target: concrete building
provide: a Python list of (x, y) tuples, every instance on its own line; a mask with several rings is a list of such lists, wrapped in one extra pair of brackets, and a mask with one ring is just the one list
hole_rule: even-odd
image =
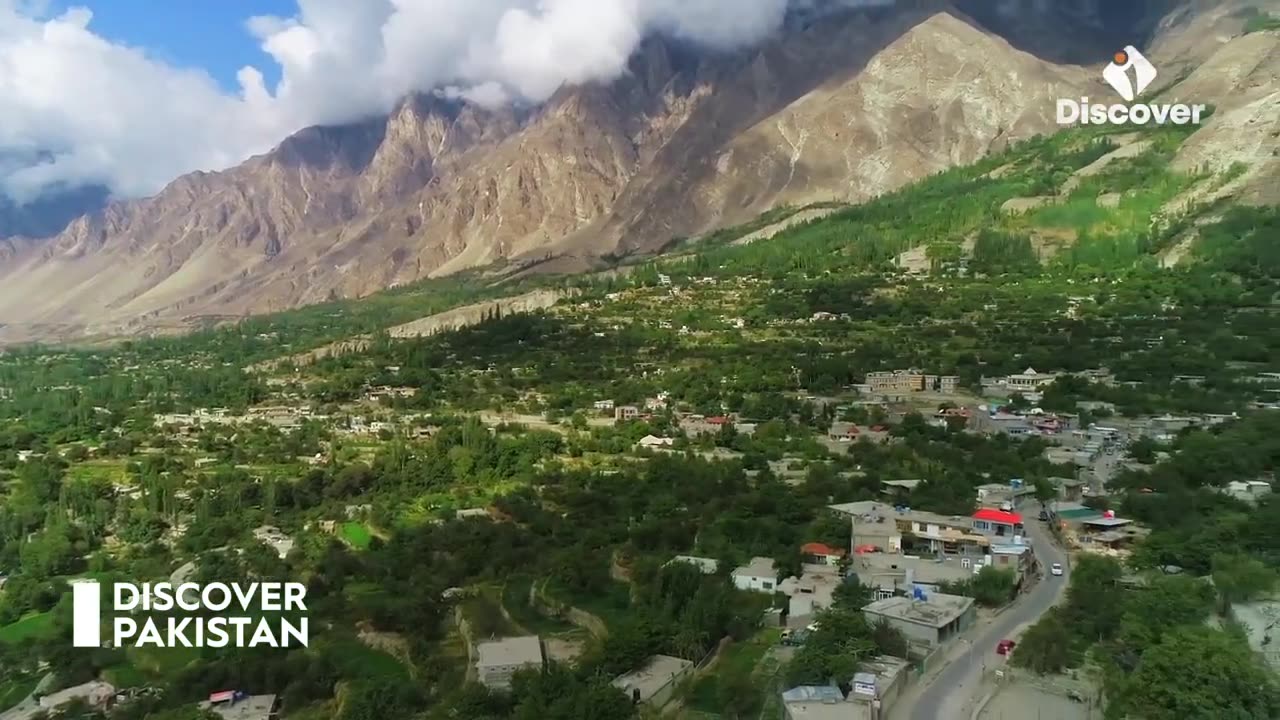
[(868, 373), (865, 378), (865, 383), (872, 394), (900, 394), (924, 391), (924, 376), (920, 373), (909, 370), (894, 370)]
[(1239, 500), (1250, 503), (1255, 503), (1262, 497), (1269, 495), (1272, 491), (1272, 487), (1269, 482), (1261, 480), (1251, 480), (1249, 481), (1230, 481), (1224, 489), (1225, 493)]
[(862, 552), (866, 550), (896, 553), (902, 550), (902, 534), (895, 519), (895, 511), (893, 507), (882, 503), (864, 501), (828, 506), (833, 512), (850, 518), (852, 531), (851, 544), (855, 552)]
[(732, 573), (734, 585), (740, 589), (745, 590), (771, 593), (776, 590), (778, 572), (774, 559), (762, 557), (755, 557), (747, 564), (736, 568)]
[(719, 565), (716, 559), (693, 556), (687, 556), (679, 555), (672, 558), (667, 564), (678, 563), (683, 563), (695, 566), (704, 574), (709, 575), (717, 573)]
[(692, 670), (694, 663), (684, 659), (663, 655), (656, 655), (649, 658), (643, 667), (615, 678), (611, 684), (628, 695), (634, 703), (644, 703), (657, 707), (663, 706), (671, 697), (680, 680)]
[(831, 607), (834, 601), (834, 592), (844, 580), (835, 567), (824, 564), (804, 564), (800, 577), (788, 577), (778, 584), (777, 591), (789, 597), (787, 621), (788, 628), (802, 627), (809, 624), (817, 612)]
[(614, 416), (616, 421), (628, 421), (633, 420), (640, 416), (640, 408), (630, 405), (623, 405), (614, 408)]
[(1012, 538), (1022, 536), (1024, 532), (1022, 516), (1018, 513), (990, 508), (981, 508), (972, 515), (972, 526), (974, 530), (989, 537), (1002, 538)]
[(1031, 546), (1026, 544), (1007, 544), (1003, 545), (992, 545), (989, 564), (998, 569), (1006, 569), (1014, 571), (1016, 580), (1019, 582), (1034, 571), (1037, 564), (1036, 556)]
[(1073, 478), (1049, 478), (1050, 482), (1056, 487), (1059, 500), (1074, 502), (1080, 502), (1083, 498), (1084, 489), (1087, 485), (1086, 481)]
[(860, 438), (861, 431), (855, 423), (836, 421), (831, 424), (828, 431), (828, 439), (837, 442), (853, 442)]
[(689, 437), (694, 438), (704, 435), (712, 435), (720, 433), (725, 425), (731, 425), (735, 422), (733, 418), (725, 416), (716, 416), (708, 417), (700, 415), (691, 415), (681, 418), (677, 423), (679, 428)]
[(476, 661), (479, 681), (488, 688), (509, 689), (512, 677), (517, 671), (525, 669), (541, 669), (543, 662), (543, 653), (540, 639), (536, 636), (522, 636), (481, 643), (477, 644)]
[(868, 622), (875, 623), (883, 621), (902, 632), (910, 644), (927, 648), (932, 648), (944, 643), (971, 625), (977, 617), (973, 598), (937, 593), (918, 592), (915, 597), (892, 597), (875, 601), (862, 608)]
[(645, 436), (637, 443), (637, 447), (641, 448), (654, 449), (669, 448), (673, 446), (674, 442), (673, 438), (661, 437), (650, 434)]
[(927, 558), (911, 555), (875, 553), (855, 555), (851, 570), (862, 585), (872, 589), (878, 598), (886, 598), (901, 594), (911, 594), (914, 587), (921, 587), (932, 593), (939, 591), (941, 583), (953, 583), (970, 579), (982, 564), (968, 557)]
[(275, 694), (247, 696), (234, 692), (213, 693), (208, 701), (201, 703), (201, 709), (211, 712), (225, 720), (274, 720), (278, 712), (278, 698)]
[(904, 660), (889, 656), (879, 656), (862, 664), (859, 671), (848, 682), (851, 689), (847, 695), (836, 685), (797, 686), (781, 693), (784, 720), (885, 720), (906, 683), (906, 670), (908, 663)]
[(908, 661), (892, 656), (882, 655), (862, 664), (861, 671), (855, 674), (851, 683), (851, 691), (847, 701), (863, 706), (855, 717), (864, 717), (870, 720), (882, 720), (887, 717), (907, 682)]
[(800, 686), (789, 689), (781, 694), (784, 720), (848, 720), (855, 717), (853, 707), (845, 701), (844, 693), (832, 684), (822, 686)]
[(923, 479), (901, 479), (899, 480), (885, 480), (881, 482), (882, 489), (881, 492), (887, 495), (907, 495), (922, 483)]
[(847, 551), (841, 548), (834, 548), (818, 542), (805, 543), (801, 548), (801, 554), (814, 563), (833, 566), (837, 566), (844, 557), (848, 554)]
[(903, 552), (926, 555), (985, 555), (991, 543), (990, 537), (974, 529), (972, 518), (965, 516), (949, 516), (897, 507), (872, 500), (828, 506), (833, 512), (851, 517), (853, 552)]
[(866, 374), (864, 383), (869, 393), (880, 395), (902, 395), (923, 391), (951, 394), (955, 392), (959, 383), (959, 376), (928, 374), (913, 369), (874, 372)]
[(1005, 387), (1012, 393), (1023, 393), (1039, 391), (1056, 380), (1058, 374), (1052, 373), (1040, 373), (1029, 367), (1023, 372), (1007, 376), (1004, 380)]

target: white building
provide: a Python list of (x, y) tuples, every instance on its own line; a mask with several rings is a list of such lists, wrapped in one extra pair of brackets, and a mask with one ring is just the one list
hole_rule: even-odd
[(772, 593), (776, 590), (778, 572), (775, 562), (771, 558), (755, 557), (749, 563), (735, 569), (732, 574), (734, 585), (743, 590)]
[(1251, 480), (1249, 481), (1230, 481), (1224, 490), (1226, 494), (1243, 501), (1252, 503), (1273, 491), (1270, 483), (1260, 480)]
[(837, 568), (823, 564), (804, 564), (801, 577), (790, 577), (783, 580), (776, 589), (789, 597), (788, 612), (788, 626), (795, 628), (807, 625), (818, 611), (832, 607), (834, 600), (834, 593), (841, 583), (842, 579)]
[(1010, 375), (1005, 378), (1005, 385), (1010, 392), (1033, 392), (1043, 388), (1055, 381), (1058, 375), (1051, 373), (1040, 373), (1029, 367), (1024, 372)]
[(716, 573), (719, 567), (717, 559), (694, 556), (679, 555), (672, 558), (667, 564), (678, 563), (682, 563), (692, 565), (698, 568), (703, 574), (708, 575)]
[(541, 669), (543, 662), (543, 654), (540, 639), (536, 636), (522, 636), (481, 643), (477, 645), (477, 659), (476, 663), (479, 681), (487, 687), (503, 689), (510, 687), (512, 677), (517, 671), (525, 669)]

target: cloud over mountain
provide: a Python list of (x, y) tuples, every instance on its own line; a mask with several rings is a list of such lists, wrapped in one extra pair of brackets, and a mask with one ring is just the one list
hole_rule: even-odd
[(342, 123), (385, 111), (408, 92), (437, 90), (485, 103), (538, 102), (563, 85), (610, 79), (624, 72), (628, 58), (645, 36), (656, 31), (724, 50), (758, 41), (780, 27), (789, 8), (813, 9), (886, 4), (893, 0), (433, 0), (300, 0), (294, 17), (247, 17), (245, 25), (279, 66), (280, 82), (270, 87), (257, 67), (240, 69), (238, 92), (226, 92), (203, 70), (174, 67), (137, 48), (109, 42), (93, 32), (92, 12), (79, 7), (49, 18), (30, 0), (0, 0), (0, 92), (5, 108), (0, 117), (0, 155), (39, 159), (0, 165), (0, 191), (22, 202), (55, 185), (103, 184), (122, 197), (149, 194), (184, 171), (222, 169), (269, 148), (289, 134), (308, 125)]

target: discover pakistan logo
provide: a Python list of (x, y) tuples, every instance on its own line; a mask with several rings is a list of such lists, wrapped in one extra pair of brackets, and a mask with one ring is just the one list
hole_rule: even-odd
[[(111, 639), (112, 647), (267, 647), (308, 646), (308, 621), (304, 601), (306, 590), (304, 584), (291, 582), (207, 583), (155, 583), (107, 583), (112, 602)], [(73, 583), (73, 647), (101, 647), (103, 623), (102, 584), (90, 581)]]
[[(1159, 73), (1154, 65), (1133, 46), (1129, 45), (1115, 55), (1113, 59), (1103, 70), (1103, 79), (1129, 104), (1091, 104), (1087, 96), (1078, 100), (1067, 98), (1058, 99), (1056, 122), (1061, 125), (1082, 124), (1144, 125), (1150, 123), (1161, 125), (1171, 122), (1176, 125), (1199, 124), (1206, 105), (1133, 103), (1150, 86)], [(1130, 69), (1134, 73), (1131, 80)]]

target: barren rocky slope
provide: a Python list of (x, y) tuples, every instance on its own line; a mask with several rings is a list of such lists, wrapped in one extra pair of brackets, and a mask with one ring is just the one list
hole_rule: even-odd
[[(1011, 140), (1054, 129), (1054, 98), (1097, 89), (1096, 68), (1062, 63), (1072, 45), (1059, 36), (1034, 55), (1036, 27), (1067, 21), (1047, 14), (993, 33), (994, 10), (987, 27), (945, 2), (906, 0), (893, 10), (862, 11), (793, 26), (760, 48), (717, 56), (654, 38), (632, 60), (630, 73), (612, 84), (565, 88), (541, 108), (493, 111), (425, 96), (409, 98), (391, 116), (341, 128), (308, 128), (273, 151), (225, 172), (184, 175), (152, 198), (113, 204), (44, 242), (0, 242), (0, 342), (47, 336), (132, 332), (194, 320), (276, 310), (339, 296), (356, 296), (428, 276), (496, 263), (528, 263), (555, 255), (561, 270), (597, 266), (601, 256), (654, 251), (675, 238), (739, 221), (781, 203), (864, 199), (954, 164), (969, 162)], [(1198, 101), (1225, 102), (1221, 130), (1206, 126), (1201, 151), (1189, 143), (1188, 163), (1248, 136), (1243, 154), (1259, 149), (1266, 137), (1253, 131), (1275, 96), (1274, 59), (1246, 69), (1241, 43), (1274, 53), (1274, 32), (1238, 38), (1241, 19), (1188, 3), (1165, 19), (1151, 47), (1188, 66), (1208, 58), (1238, 72), (1254, 89), (1241, 93), (1195, 71), (1174, 90)], [(1081, 3), (1081, 35), (1101, 17)]]

